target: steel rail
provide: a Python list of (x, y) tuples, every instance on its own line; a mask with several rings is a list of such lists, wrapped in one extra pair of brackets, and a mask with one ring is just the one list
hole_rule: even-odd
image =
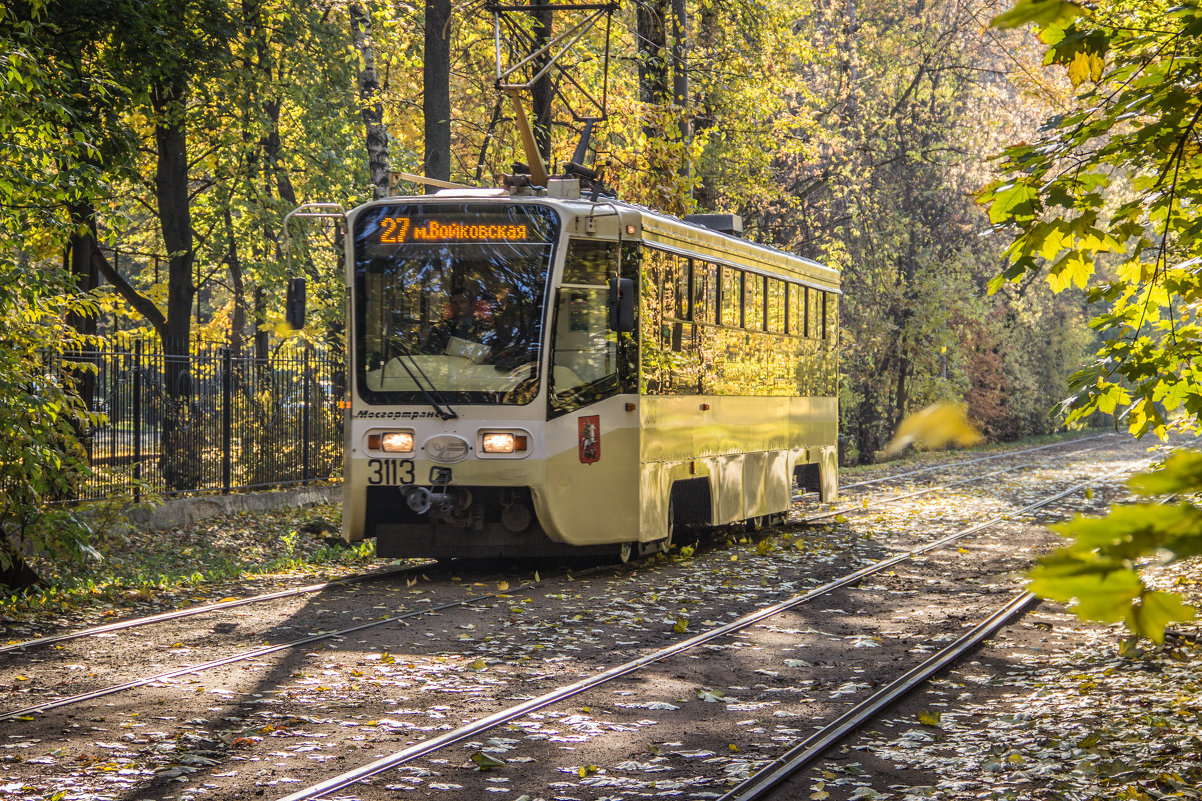
[(932, 541), (904, 553), (879, 561), (787, 600), (752, 612), (728, 623), (539, 696), (464, 725), (283, 797), (278, 801), (311, 801), (459, 742), (476, 737), (483, 732), (579, 694), (663, 660), (743, 629), (905, 561), (1031, 511), (1047, 506), (1087, 486), (1112, 478), (1136, 468), (1127, 467), (1085, 480), (1042, 500)]
[(495, 598), (531, 588), (537, 582), (527, 582), (514, 588), (442, 604), (425, 609), (420, 609), (342, 629), (312, 635), (272, 646), (268, 646), (190, 666), (175, 669), (154, 675), (47, 702), (0, 714), (0, 722), (47, 711), (61, 707), (71, 705), (182, 676), (198, 673), (313, 643), (346, 636), (367, 629)]
[(793, 747), (722, 796), (718, 801), (752, 801), (765, 797), (790, 776), (813, 762), (850, 734), (873, 719), (885, 709), (967, 653), (1002, 627), (1036, 600), (1032, 593), (1023, 592), (951, 644)]
[[(371, 628), (506, 596), (534, 588), (540, 581), (529, 581), (510, 588), (442, 604), (425, 609), (420, 609), (342, 629), (312, 635), (272, 646), (268, 646), (195, 665), (175, 669), (158, 674), (87, 692), (42, 703), (5, 713), (0, 713), (0, 722), (47, 711), (186, 675), (195, 674), (316, 642), (344, 637), (350, 634)], [(565, 574), (553, 580), (557, 580), (590, 574), (606, 568), (602, 566)]]
[[(313, 635), (295, 640), (185, 667), (71, 696), (64, 697), (0, 714), (0, 722), (36, 714), (187, 675), (195, 674), (316, 642), (345, 636), (352, 633), (447, 609), (465, 606), (533, 587), (538, 582), (527, 582), (514, 588), (451, 602), (426, 609), (416, 610), (347, 628)], [(977, 526), (955, 534), (851, 574), (841, 583), (836, 582), (817, 589), (828, 592), (878, 570), (924, 552), (943, 543), (975, 532), (1005, 519), (1009, 516), (1000, 516)], [(1123, 471), (1120, 470), (1075, 486), (1069, 490), (1014, 513), (1018, 514), (1046, 505), (1082, 487)], [(812, 592), (793, 600), (800, 604), (810, 599)], [(421, 569), (424, 564), (392, 572), (404, 572)], [(579, 573), (587, 574), (603, 568), (593, 568)]]
[[(954, 482), (925, 488), (898, 495), (888, 497), (867, 506), (852, 507), (852, 506), (802, 518), (798, 523), (808, 523), (845, 514), (860, 514), (874, 510), (884, 505), (948, 489), (965, 484), (974, 483), (993, 476), (1026, 468), (1028, 465), (1021, 464), (1010, 467), (1003, 468), (984, 474), (959, 480)], [(1071, 451), (1060, 456), (1071, 456), (1104, 448), (1105, 444)]]
[(1016, 456), (1062, 446), (1116, 435), (1108, 433), (1073, 439), (1069, 442), (1059, 442), (1027, 449), (1006, 452), (973, 459), (939, 464), (859, 482), (843, 485), (839, 489), (849, 489), (933, 471), (977, 463), (1010, 456)]
[[(0, 654), (128, 629), (251, 604), (316, 592), (339, 586), (367, 582), (428, 568), (435, 563), (427, 562), (422, 564), (376, 573), (366, 574), (285, 590), (178, 610), (91, 627), (75, 631), (0, 645)], [(1066, 444), (1056, 443), (1037, 448), (1011, 452), (967, 461), (947, 463), (860, 483), (847, 485), (843, 489), (953, 466), (970, 464), (1009, 455), (1016, 455)], [(880, 501), (877, 505), (894, 502), (990, 477), (999, 473), (1020, 469), (1021, 465), (938, 487), (925, 489)], [(861, 513), (867, 510), (862, 507), (848, 508), (805, 518), (798, 522), (810, 522), (841, 514)], [(1079, 442), (1111, 435), (1107, 434), (1073, 440)], [(1072, 452), (1068, 455), (1089, 451), (1102, 446)]]
[(430, 562), (390, 570), (353, 576), (312, 585), (183, 609), (179, 609), (144, 617), (131, 619), (60, 634), (0, 645), (0, 654), (11, 651), (52, 644), (74, 639), (188, 617), (250, 604), (316, 592), (334, 587), (368, 582), (429, 568), (434, 562)]

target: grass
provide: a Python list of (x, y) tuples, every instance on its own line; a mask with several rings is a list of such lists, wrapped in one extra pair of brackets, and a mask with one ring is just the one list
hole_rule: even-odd
[(255, 591), (245, 585), (259, 583), (262, 579), (319, 574), (329, 576), (359, 571), (375, 564), (374, 540), (347, 546), (338, 537), (341, 511), (338, 505), (322, 505), (265, 512), (234, 514), (167, 531), (127, 531), (107, 534), (92, 543), (102, 558), (75, 565), (35, 564), (46, 585), (0, 599), (0, 614), (10, 622), (47, 622), (47, 616), (89, 614), (114, 615), (119, 608), (144, 611)]

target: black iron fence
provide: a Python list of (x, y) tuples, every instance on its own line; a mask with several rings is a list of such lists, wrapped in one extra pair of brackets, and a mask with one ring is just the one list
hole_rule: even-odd
[(81, 433), (94, 474), (77, 489), (78, 499), (102, 498), (116, 494), (176, 494), (232, 491), (285, 486), (342, 477), (342, 357), (314, 348), (275, 351), (262, 359), (222, 343), (194, 343), (186, 356), (168, 355), (152, 340), (111, 341), (105, 348), (65, 356), (66, 361), (89, 366), (71, 372), (92, 410), (105, 415), (106, 421)]

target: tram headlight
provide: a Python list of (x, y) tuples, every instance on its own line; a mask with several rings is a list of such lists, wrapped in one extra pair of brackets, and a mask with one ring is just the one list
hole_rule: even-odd
[(481, 445), (483, 452), (495, 454), (510, 454), (527, 450), (527, 436), (510, 432), (487, 432), (482, 434)]
[(412, 432), (386, 432), (378, 435), (374, 434), (369, 436), (369, 448), (378, 449), (390, 453), (408, 453), (414, 451), (414, 437)]

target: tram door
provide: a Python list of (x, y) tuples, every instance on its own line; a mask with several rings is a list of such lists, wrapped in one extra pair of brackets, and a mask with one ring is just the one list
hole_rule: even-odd
[(567, 533), (574, 544), (628, 541), (638, 539), (638, 417), (620, 397), (619, 334), (609, 329), (608, 280), (618, 274), (618, 243), (593, 240), (569, 240), (563, 278), (555, 293), (551, 331), (551, 368), (548, 411), (548, 466), (544, 526), (554, 538), (554, 528)]

